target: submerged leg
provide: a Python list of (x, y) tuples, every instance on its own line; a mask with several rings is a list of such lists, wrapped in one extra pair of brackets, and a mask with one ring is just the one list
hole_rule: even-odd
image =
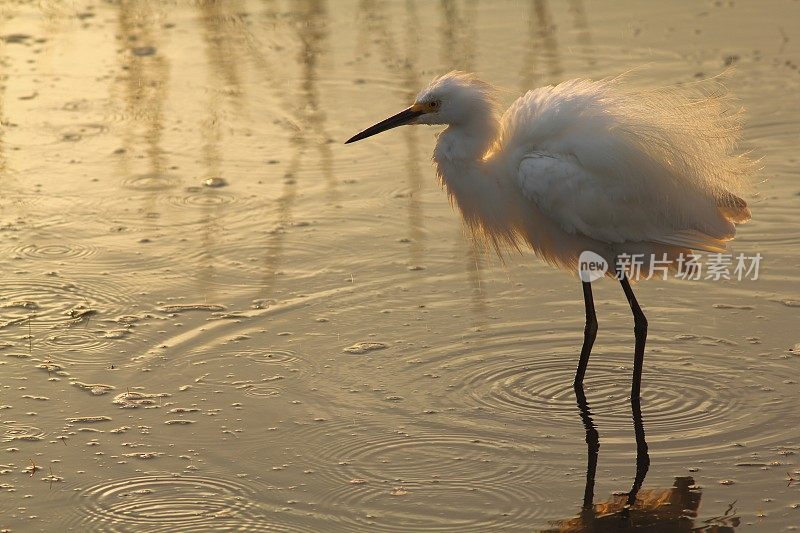
[(595, 340), (598, 327), (597, 323), (590, 282), (582, 281), (586, 318), (584, 334), (584, 339), (581, 351), (579, 363), (575, 374), (574, 385), (576, 389), (582, 386), (583, 381), (592, 347)]
[(639, 400), (640, 396), (640, 388), (648, 322), (636, 299), (629, 282), (623, 272), (620, 276), (620, 282), (626, 296), (634, 317), (635, 348), (634, 361), (634, 367), (631, 392), (631, 399)]

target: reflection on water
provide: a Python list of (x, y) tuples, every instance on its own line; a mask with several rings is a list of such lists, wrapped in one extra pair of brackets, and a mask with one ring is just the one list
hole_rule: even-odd
[[(475, 531), (730, 530), (740, 523), (778, 531), (797, 522), (795, 485), (786, 488), (786, 474), (798, 478), (796, 338), (797, 303), (796, 147), (800, 86), (796, 65), (796, 3), (649, 5), (598, 2), (375, 1), (21, 1), (0, 3), (0, 363), (3, 397), (0, 401), (0, 527), (15, 530), (191, 531), (204, 530), (289, 531)], [(408, 128), (359, 147), (339, 144), (354, 129), (403, 108), (433, 75), (456, 68), (473, 70), (504, 88), (504, 104), (531, 87), (573, 77), (604, 77), (649, 64), (631, 83), (673, 84), (720, 72), (727, 60), (738, 64), (730, 87), (748, 109), (747, 146), (763, 156), (769, 180), (760, 185), (752, 222), (741, 229), (736, 252), (763, 253), (769, 274), (755, 284), (713, 282), (643, 284), (641, 297), (653, 319), (640, 406), (627, 399), (631, 337), (628, 309), (613, 287), (597, 286), (600, 337), (576, 414), (573, 375), (583, 325), (575, 282), (523, 255), (500, 263), (468, 239), (429, 168), (434, 129)]]
[(731, 504), (727, 514), (717, 517), (696, 521), (702, 495), (701, 490), (696, 486), (693, 477), (676, 477), (673, 487), (661, 489), (646, 489), (641, 492), (635, 507), (628, 509), (626, 505), (626, 497), (622, 495), (594, 505), (589, 509), (584, 509), (578, 517), (566, 520), (554, 521), (551, 528), (543, 529), (543, 533), (566, 533), (628, 531), (655, 532), (696, 532), (719, 533), (733, 532), (741, 524)]
[(580, 417), (584, 427), (587, 447), (586, 481), (582, 506), (578, 516), (571, 519), (552, 521), (551, 528), (545, 529), (544, 533), (570, 533), (616, 531), (645, 531), (649, 532), (702, 531), (712, 533), (733, 532), (741, 520), (736, 516), (734, 504), (730, 505), (722, 516), (709, 518), (697, 523), (702, 493), (691, 476), (676, 477), (673, 487), (661, 489), (657, 488), (641, 489), (650, 466), (650, 460), (639, 399), (631, 399), (632, 418), (636, 439), (636, 454), (635, 458), (636, 472), (632, 487), (627, 493), (620, 493), (608, 500), (598, 503), (594, 503), (596, 474), (600, 447), (600, 438), (582, 385), (576, 384), (575, 391)]
[(120, 48), (117, 55), (120, 63), (119, 79), (121, 87), (115, 87), (112, 93), (124, 98), (124, 116), (128, 117), (123, 138), (123, 149), (119, 158), (123, 173), (131, 174), (132, 158), (136, 156), (137, 130), (142, 130), (148, 168), (139, 173), (152, 176), (155, 181), (167, 169), (161, 142), (164, 126), (164, 106), (169, 80), (169, 61), (161, 49), (161, 28), (156, 27), (158, 18), (150, 2), (135, 0), (122, 0), (118, 6), (118, 21)]

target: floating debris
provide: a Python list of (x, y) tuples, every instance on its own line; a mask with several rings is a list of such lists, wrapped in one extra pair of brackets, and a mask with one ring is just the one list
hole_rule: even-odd
[(202, 311), (215, 312), (226, 311), (226, 306), (218, 304), (175, 304), (173, 305), (166, 305), (159, 308), (159, 311), (167, 313), (179, 313), (189, 311)]
[(343, 351), (347, 353), (356, 354), (363, 354), (372, 351), (380, 350), (388, 348), (390, 346), (388, 344), (381, 342), (359, 342), (355, 344), (344, 349)]
[(152, 459), (157, 458), (163, 455), (163, 452), (134, 452), (122, 454), (122, 456), (131, 458), (146, 459)]
[(164, 422), (167, 425), (186, 425), (195, 423), (196, 422), (192, 420), (180, 419), (171, 419), (173, 420), (168, 420)]
[(203, 186), (212, 188), (216, 188), (223, 187), (228, 185), (227, 181), (223, 178), (219, 177), (213, 177), (203, 180)]
[(753, 310), (755, 307), (748, 305), (739, 305), (720, 303), (716, 303), (718, 304), (713, 304), (713, 308), (720, 309), (726, 309), (747, 310)]
[(49, 373), (55, 372), (63, 370), (63, 367), (57, 363), (48, 360), (40, 364), (35, 367), (46, 371)]
[(20, 441), (31, 442), (42, 441), (43, 437), (39, 435), (27, 434), (14, 434), (6, 437), (4, 440), (9, 441)]
[(156, 52), (156, 48), (151, 46), (144, 46), (140, 47), (136, 47), (131, 49), (132, 54), (138, 57), (144, 57), (154, 55)]
[(85, 416), (79, 417), (67, 418), (67, 422), (72, 423), (95, 423), (109, 421), (113, 419), (108, 416)]
[(156, 405), (160, 403), (158, 399), (172, 396), (168, 393), (145, 393), (133, 391), (127, 391), (114, 397), (112, 403), (121, 407), (122, 408), (136, 408)]
[[(212, 313), (212, 317), (219, 319), (231, 320), (249, 318), (249, 316), (241, 312), (232, 312), (228, 313)], [(233, 340), (238, 340), (234, 338)], [(243, 337), (250, 338), (245, 336)]]
[(68, 311), (67, 314), (72, 320), (73, 325), (81, 322), (99, 313), (98, 311), (84, 306), (79, 306), (75, 308)]
[(42, 481), (47, 482), (52, 486), (52, 483), (57, 482), (61, 482), (63, 481), (63, 477), (58, 476), (52, 473), (51, 469), (50, 473), (42, 478)]
[(110, 385), (102, 384), (90, 384), (74, 381), (70, 384), (88, 392), (93, 395), (98, 396), (104, 395), (115, 389), (115, 387)]

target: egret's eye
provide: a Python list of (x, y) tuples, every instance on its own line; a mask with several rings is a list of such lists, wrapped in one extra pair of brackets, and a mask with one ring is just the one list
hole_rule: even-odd
[(430, 109), (437, 109), (439, 106), (439, 102), (437, 101), (433, 101), (428, 104)]

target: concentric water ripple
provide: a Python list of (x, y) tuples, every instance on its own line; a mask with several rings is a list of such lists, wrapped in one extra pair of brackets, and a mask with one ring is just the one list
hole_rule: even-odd
[(93, 137), (104, 134), (109, 130), (107, 125), (99, 123), (84, 123), (82, 124), (72, 124), (53, 128), (53, 133), (55, 133), (59, 142), (78, 142), (84, 139)]
[(12, 420), (0, 421), (0, 442), (8, 443), (11, 442), (34, 442), (42, 440), (46, 434), (44, 430), (32, 425), (22, 424)]
[(469, 435), (460, 430), (442, 428), (442, 432), (407, 430), (388, 431), (375, 428), (365, 429), (361, 422), (356, 426), (343, 426), (337, 422), (319, 421), (304, 429), (302, 442), (325, 441), (325, 446), (317, 446), (313, 457), (303, 457), (311, 462), (312, 479), (320, 478), (329, 486), (320, 504), (339, 508), (342, 520), (365, 526), (378, 526), (380, 530), (407, 531), (420, 528), (457, 531), (513, 522), (527, 523), (538, 516), (547, 497), (543, 481), (556, 475), (536, 459), (534, 446), (477, 435)]
[(171, 205), (178, 207), (196, 209), (205, 209), (222, 206), (228, 206), (232, 204), (242, 204), (242, 198), (232, 193), (211, 189), (196, 187), (192, 187), (182, 195), (173, 195), (166, 198), (166, 201)]
[[(654, 348), (647, 352), (641, 395), (642, 410), (649, 443), (659, 445), (659, 450), (672, 453), (713, 454), (728, 449), (737, 442), (780, 442), (793, 438), (789, 428), (783, 421), (787, 407), (778, 389), (782, 382), (780, 361), (771, 361), (768, 367), (758, 365), (751, 359), (731, 353), (718, 355), (714, 352), (690, 356), (679, 350), (660, 347), (653, 341)], [(575, 428), (579, 418), (572, 384), (578, 356), (577, 349), (558, 345), (562, 342), (548, 342), (547, 354), (538, 354), (531, 347), (537, 343), (503, 335), (484, 339), (479, 348), (455, 348), (452, 357), (437, 355), (435, 361), (447, 360), (443, 370), (437, 370), (450, 384), (443, 399), (444, 405), (464, 405), (477, 407), (495, 419), (525, 420), (525, 424), (549, 434), (556, 428), (568, 431)], [(587, 397), (596, 423), (605, 432), (631, 433), (631, 421), (629, 391), (632, 368), (632, 350), (620, 348), (611, 354), (608, 343), (592, 354), (584, 383)], [(759, 417), (750, 416), (754, 409), (760, 413)], [(792, 370), (788, 365), (784, 370), (788, 375)]]
[[(523, 477), (536, 469), (535, 450), (532, 445), (507, 441), (489, 440), (470, 435), (407, 431), (399, 430), (395, 432), (378, 431), (376, 435), (359, 434), (339, 435), (341, 441), (322, 454), (323, 458), (329, 458), (332, 465), (343, 465), (348, 478), (361, 478), (376, 482), (429, 483), (436, 479), (453, 481), (462, 480), (480, 482), (502, 482), (511, 478)], [(324, 421), (320, 426), (325, 427)]]
[[(155, 523), (147, 529), (148, 533), (170, 533), (174, 532), (187, 533), (230, 532), (253, 533), (306, 533), (310, 530), (306, 527), (290, 523), (297, 520), (295, 515), (290, 515), (283, 518), (284, 523), (272, 521), (274, 512), (270, 510), (257, 515), (228, 518), (224, 515), (214, 516), (196, 523), (182, 524), (178, 526), (171, 524), (160, 525)], [(125, 533), (130, 531), (124, 524), (118, 524), (103, 530)]]
[(129, 176), (123, 179), (122, 186), (127, 189), (138, 191), (161, 191), (170, 189), (179, 185), (181, 180), (176, 176), (169, 175), (161, 173), (148, 173)]
[(13, 257), (20, 258), (52, 260), (67, 260), (90, 257), (97, 253), (97, 249), (90, 245), (82, 243), (69, 243), (61, 242), (41, 245), (31, 244), (21, 245), (10, 249), (9, 252)]
[[(576, 356), (572, 354), (553, 354), (546, 358), (530, 358), (527, 363), (505, 364), (501, 361), (481, 360), (482, 367), (466, 376), (463, 389), (478, 403), (498, 412), (515, 412), (528, 417), (547, 419), (549, 423), (575, 425), (575, 397), (572, 385)], [(725, 369), (714, 368), (694, 362), (688, 363), (660, 372), (657, 364), (651, 364), (645, 373), (646, 386), (642, 390), (642, 403), (648, 415), (648, 427), (657, 432), (661, 428), (679, 432), (690, 438), (696, 430), (703, 434), (715, 423), (730, 423), (742, 406), (741, 400), (734, 387), (735, 382), (743, 376)], [(611, 358), (604, 355), (591, 361), (586, 384), (586, 392), (590, 398), (593, 411), (607, 415), (613, 412), (616, 423), (629, 427), (629, 400), (627, 383), (631, 374), (630, 363), (617, 356)], [(713, 382), (706, 378), (711, 375), (715, 376)]]
[[(131, 308), (132, 295), (123, 285), (115, 281), (99, 278), (95, 280), (82, 280), (78, 283), (55, 277), (40, 277), (12, 276), (2, 280), (3, 291), (0, 301), (0, 307), (4, 307), (4, 319), (18, 320), (14, 327), (23, 328), (20, 321), (24, 321), (24, 328), (40, 329), (58, 324), (65, 325), (92, 319), (92, 316), (83, 314), (89, 310), (111, 316), (122, 315)], [(14, 304), (27, 301), (28, 305), (20, 307)]]
[(191, 364), (200, 361), (214, 360), (221, 362), (227, 361), (238, 366), (246, 363), (236, 360), (242, 358), (265, 365), (274, 366), (274, 372), (283, 367), (288, 372), (303, 372), (302, 367), (311, 365), (307, 356), (299, 352), (287, 349), (264, 348), (264, 349), (244, 347), (240, 348), (233, 346), (221, 347), (217, 346), (197, 348), (180, 353), (175, 360), (188, 360)]
[(153, 531), (157, 528), (167, 528), (171, 531), (190, 531), (203, 525), (207, 528), (217, 519), (237, 518), (247, 514), (252, 505), (253, 493), (248, 486), (226, 479), (201, 476), (180, 476), (164, 474), (106, 481), (82, 491), (79, 496), (84, 500), (80, 506), (80, 525), (85, 528), (108, 530), (124, 530), (139, 529)]
[(250, 360), (262, 364), (286, 366), (291, 366), (300, 360), (294, 351), (283, 349), (268, 349), (260, 350), (255, 349), (251, 350), (246, 350), (236, 353), (234, 357), (245, 357)]
[(106, 337), (106, 332), (102, 330), (96, 330), (83, 327), (72, 327), (48, 335), (45, 339), (44, 345), (50, 349), (51, 359), (59, 363), (67, 363), (84, 366), (86, 365), (105, 366), (117, 356), (116, 351), (120, 349), (119, 340)]

